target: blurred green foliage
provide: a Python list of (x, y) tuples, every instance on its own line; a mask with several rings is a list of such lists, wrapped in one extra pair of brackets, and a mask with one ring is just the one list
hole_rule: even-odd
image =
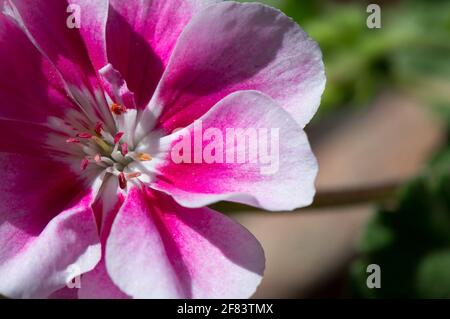
[[(351, 267), (351, 280), (352, 294), (357, 297), (372, 298), (450, 298), (450, 147), (437, 156), (423, 175), (403, 187), (398, 197), (398, 202), (392, 208), (380, 208), (374, 217), (367, 226), (359, 248), (361, 256)], [(369, 264), (378, 264), (381, 269), (381, 288), (369, 289), (365, 283), (369, 274), (366, 271)]]
[[(424, 100), (424, 105), (433, 106), (438, 116), (450, 125), (450, 0), (358, 1), (306, 0), (261, 0), (278, 8), (297, 21), (320, 46), (323, 52), (327, 78), (327, 85), (318, 116), (332, 113), (344, 107), (367, 105), (381, 89), (402, 90)], [(353, 264), (350, 271), (351, 295), (364, 298), (450, 298), (450, 143), (446, 144), (423, 174), (405, 185), (391, 205), (378, 208), (374, 217), (367, 226), (359, 247), (360, 256)], [(369, 29), (366, 24), (368, 4), (375, 2), (381, 6), (382, 29)], [(368, 289), (366, 282), (369, 275), (366, 270), (369, 264), (378, 264), (381, 268), (381, 289)]]
[(450, 85), (450, 1), (409, 0), (401, 1), (380, 1), (382, 26), (380, 29), (369, 29), (365, 23), (369, 15), (366, 11), (367, 4), (374, 1), (289, 0), (267, 0), (260, 1), (279, 8), (289, 16), (296, 20), (322, 48), (327, 76), (327, 85), (319, 112), (319, 116), (336, 110), (342, 107), (367, 105), (378, 91), (384, 88), (404, 89), (438, 103), (450, 103), (450, 94), (445, 92)]

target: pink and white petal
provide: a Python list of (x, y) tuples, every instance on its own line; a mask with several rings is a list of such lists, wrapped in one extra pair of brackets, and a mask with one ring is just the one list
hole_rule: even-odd
[[(6, 296), (16, 298), (45, 298), (55, 291), (61, 288), (74, 277), (95, 267), (100, 258), (100, 249), (91, 212), (85, 208), (74, 206), (53, 219), (38, 236), (31, 236), (13, 223), (2, 223), (0, 231), (2, 242), (7, 242), (3, 245), (0, 260), (0, 270), (2, 274), (0, 281), (0, 293)], [(6, 249), (15, 251), (17, 255), (4, 257)]]
[(136, 94), (136, 101), (139, 108), (145, 107), (150, 99), (163, 73), (179, 35), (194, 14), (211, 3), (217, 2), (217, 0), (144, 0), (134, 1), (110, 0), (110, 8), (106, 31), (108, 61), (123, 75), (131, 91)]
[(68, 4), (73, 6), (70, 11), (79, 10), (80, 16), (80, 22), (79, 29), (81, 37), (85, 45), (91, 61), (95, 70), (98, 71), (108, 63), (106, 44), (106, 25), (108, 17), (109, 5), (109, 0), (68, 0)]
[[(199, 207), (223, 200), (238, 202), (274, 211), (289, 210), (310, 205), (315, 193), (314, 181), (318, 170), (317, 163), (309, 145), (308, 140), (300, 125), (272, 99), (256, 91), (241, 91), (230, 95), (216, 105), (197, 122), (180, 131), (164, 138), (162, 144), (172, 142), (164, 160), (156, 169), (158, 175), (151, 186), (173, 196), (177, 202), (186, 207)], [(220, 156), (208, 158), (213, 136), (221, 141), (214, 151)], [(186, 141), (191, 141), (191, 154), (186, 158), (180, 157), (180, 146), (189, 151)], [(234, 134), (227, 137), (230, 128), (244, 130), (235, 132), (238, 136), (237, 141)], [(208, 137), (210, 129), (217, 132)], [(202, 136), (207, 136), (202, 140)]]
[(160, 126), (168, 132), (180, 127), (185, 127), (200, 117), (224, 97), (238, 90), (258, 90), (273, 98), (285, 108), (303, 128), (317, 111), (325, 84), (324, 68), (320, 48), (295, 22), (276, 9), (257, 3), (239, 3), (227, 1), (212, 6), (194, 16), (181, 35), (164, 74), (150, 105), (152, 112), (160, 116)]
[(93, 207), (97, 222), (100, 235), (101, 235), (101, 241), (105, 242), (110, 230), (113, 221), (116, 215), (123, 203), (125, 199), (124, 195), (119, 188), (119, 184), (117, 176), (106, 174), (102, 179), (100, 188), (96, 199), (92, 206)]
[(104, 181), (99, 193), (98, 198), (92, 206), (96, 217), (99, 229), (102, 246), (102, 258), (95, 268), (89, 272), (82, 275), (81, 282), (81, 286), (78, 292), (78, 299), (128, 299), (129, 297), (118, 288), (111, 280), (106, 270), (104, 258), (106, 242), (110, 232), (112, 224), (117, 214), (125, 199), (123, 195), (118, 192), (119, 187), (117, 177), (111, 176)]
[(48, 0), (44, 1), (26, 0), (8, 0), (4, 10), (7, 14), (16, 20), (18, 24), (28, 36), (30, 40), (39, 50), (56, 68), (64, 81), (66, 90), (89, 117), (99, 119), (109, 126), (112, 126), (112, 117), (109, 112), (94, 68), (91, 62), (78, 28), (68, 28), (68, 21), (71, 15), (67, 12), (70, 5), (67, 0)]
[[(40, 182), (45, 181), (46, 176), (54, 176), (54, 171), (58, 173), (62, 172), (64, 176), (70, 176), (67, 180), (67, 185), (60, 186), (69, 186), (73, 185), (76, 178), (72, 172), (76, 174), (82, 173), (80, 168), (81, 162), (79, 144), (67, 143), (67, 139), (73, 131), (63, 133), (57, 130), (58, 124), (53, 123), (54, 127), (50, 124), (46, 125), (37, 123), (8, 119), (4, 119), (0, 117), (0, 156), (8, 154), (10, 162), (5, 165), (15, 170), (14, 163), (16, 160), (24, 166), (25, 173), (36, 174), (41, 174), (42, 178), (37, 180)], [(99, 172), (99, 168), (94, 165), (87, 168), (83, 173), (83, 179), (88, 183), (94, 181)], [(35, 193), (35, 190), (29, 189), (30, 193)], [(36, 172), (30, 172), (33, 168)], [(50, 120), (57, 120), (53, 118)]]
[(132, 188), (113, 225), (106, 247), (106, 268), (112, 279), (120, 289), (135, 298), (248, 298), (253, 294), (262, 277), (264, 266), (264, 253), (259, 243), (247, 230), (227, 217), (206, 208), (196, 209), (187, 209), (180, 206), (165, 194), (148, 189)]
[(56, 291), (49, 296), (48, 295), (48, 299), (67, 299), (65, 300), (72, 299), (78, 299), (78, 290), (75, 288), (70, 288), (66, 286), (66, 287)]
[(1, 154), (0, 156), (0, 163), (4, 169), (3, 180), (0, 186), (0, 274), (0, 294), (10, 297), (21, 298), (43, 298), (64, 287), (67, 281), (74, 275), (92, 270), (100, 259), (100, 243), (91, 206), (92, 195), (89, 191), (82, 196), (84, 187), (60, 164), (19, 155)]
[(107, 92), (111, 100), (121, 105), (125, 106), (126, 109), (136, 109), (136, 105), (134, 93), (130, 91), (127, 84), (125, 80), (120, 73), (111, 64), (107, 64), (107, 65), (100, 69), (99, 72), (100, 79), (106, 92)]
[(81, 193), (85, 190), (85, 186), (69, 168), (65, 164), (49, 160), (48, 158), (43, 157), (28, 156), (24, 154), (17, 154), (0, 152), (0, 165), (2, 168), (2, 183), (0, 183), (0, 221), (7, 221), (14, 218), (19, 218), (23, 217), (25, 221), (29, 221), (34, 230), (28, 229), (28, 234), (32, 232), (37, 234), (72, 201)]
[(129, 299), (130, 297), (121, 291), (113, 282), (109, 276), (106, 270), (103, 257), (101, 260), (93, 270), (83, 275), (80, 282), (82, 287), (78, 291), (78, 299)]
[(14, 21), (0, 12), (0, 61), (8, 61), (0, 64), (0, 119), (5, 120), (16, 120), (34, 123), (46, 123), (49, 116), (60, 117), (66, 112), (77, 108), (72, 101), (67, 98), (63, 83), (56, 70), (46, 58), (40, 53)]
[(44, 1), (26, 0), (9, 1), (10, 7), (9, 12), (18, 22), (24, 29), (34, 43), (55, 65), (69, 84), (75, 85), (80, 89), (86, 87), (90, 88), (91, 80), (89, 77), (95, 77), (95, 72), (89, 58), (79, 32), (78, 28), (68, 28), (67, 21), (70, 15), (67, 11), (69, 4), (67, 0), (48, 0)]

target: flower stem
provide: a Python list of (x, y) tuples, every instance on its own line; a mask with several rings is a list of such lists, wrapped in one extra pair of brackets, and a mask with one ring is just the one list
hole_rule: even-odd
[[(308, 209), (329, 208), (362, 204), (368, 204), (391, 199), (396, 193), (402, 184), (402, 182), (397, 182), (395, 181), (381, 184), (358, 187), (354, 187), (337, 190), (320, 190), (317, 192), (312, 205), (308, 207)], [(262, 210), (242, 204), (227, 202), (221, 202), (211, 206), (212, 208), (224, 213), (249, 212), (265, 212)], [(301, 212), (305, 210), (296, 210), (296, 212)]]

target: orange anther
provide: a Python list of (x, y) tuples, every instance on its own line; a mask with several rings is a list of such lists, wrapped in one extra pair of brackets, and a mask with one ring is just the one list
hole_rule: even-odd
[(139, 153), (138, 155), (138, 159), (141, 161), (148, 161), (152, 160), (152, 158), (149, 154), (145, 153)]

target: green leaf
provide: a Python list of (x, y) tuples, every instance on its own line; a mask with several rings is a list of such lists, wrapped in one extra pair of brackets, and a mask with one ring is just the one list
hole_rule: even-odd
[[(431, 298), (450, 297), (450, 159), (450, 149), (435, 157), (430, 166), (425, 170), (424, 174), (407, 184), (398, 195), (398, 200), (395, 207), (385, 208), (379, 208), (376, 214), (367, 226), (359, 246), (360, 256), (353, 264), (350, 271), (350, 279), (352, 292), (355, 297), (386, 298)], [(378, 264), (381, 268), (381, 288), (369, 289), (366, 284), (367, 275), (366, 270), (369, 264)]]
[(423, 258), (417, 268), (417, 272), (416, 276), (417, 280), (417, 289), (418, 297), (427, 298), (450, 298), (450, 249), (441, 251), (433, 252)]

